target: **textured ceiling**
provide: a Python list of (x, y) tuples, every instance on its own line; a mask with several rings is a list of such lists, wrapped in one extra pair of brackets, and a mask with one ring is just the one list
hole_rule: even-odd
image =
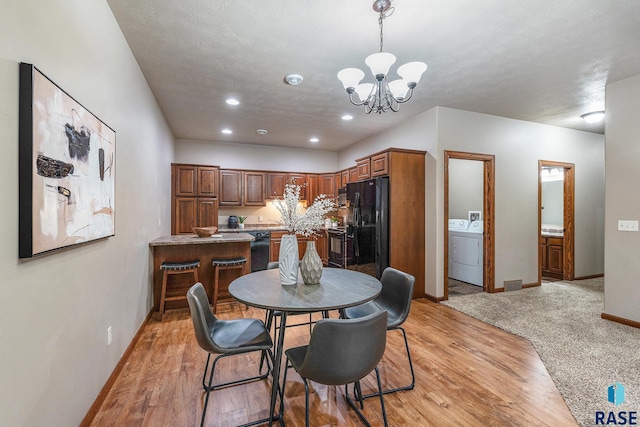
[[(373, 0), (180, 0), (107, 0), (176, 138), (248, 143), (329, 150), (338, 150), (399, 123), (416, 114), (440, 106), (601, 133), (604, 125), (587, 125), (578, 117), (585, 112), (604, 109), (605, 84), (640, 74), (640, 0), (549, 0), (527, 1), (499, 0), (393, 0), (395, 11), (384, 23), (384, 50), (396, 54), (397, 62), (392, 68), (393, 79), (398, 65), (419, 59), (429, 65), (411, 100), (401, 106), (400, 112), (366, 115), (360, 107), (351, 106), (336, 73), (344, 67), (359, 67), (369, 74), (363, 59), (379, 49), (377, 14), (372, 9)], [(302, 73), (305, 82), (296, 87), (285, 84), (283, 78), (288, 73)], [(242, 102), (233, 108), (224, 103), (230, 95)], [(347, 123), (340, 118), (346, 112), (355, 118)], [(223, 127), (233, 128), (233, 135), (220, 134)], [(268, 135), (257, 135), (256, 129), (268, 129)], [(316, 145), (308, 141), (312, 135), (321, 139)]]

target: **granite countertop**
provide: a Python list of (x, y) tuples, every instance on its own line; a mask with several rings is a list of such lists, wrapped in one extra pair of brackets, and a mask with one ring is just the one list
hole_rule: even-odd
[(240, 232), (234, 233), (223, 233), (215, 235), (221, 237), (205, 237), (201, 238), (193, 234), (163, 236), (154, 240), (149, 243), (150, 247), (159, 246), (173, 246), (182, 245), (205, 244), (220, 244), (225, 243), (248, 242), (255, 240), (254, 237), (247, 233), (244, 233), (245, 230), (237, 230)]
[(245, 233), (249, 231), (283, 231), (287, 229), (279, 224), (271, 224), (267, 225), (257, 224), (245, 224), (244, 229), (234, 228), (236, 229), (231, 229), (226, 226), (218, 226), (218, 233)]

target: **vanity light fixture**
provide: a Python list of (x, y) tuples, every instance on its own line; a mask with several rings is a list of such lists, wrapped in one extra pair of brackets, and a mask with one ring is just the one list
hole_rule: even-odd
[(603, 120), (605, 115), (605, 111), (594, 111), (581, 115), (581, 117), (586, 123), (591, 124), (597, 123)]

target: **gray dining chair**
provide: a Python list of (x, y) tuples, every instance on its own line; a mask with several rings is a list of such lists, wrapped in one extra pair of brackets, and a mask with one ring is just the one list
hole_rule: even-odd
[[(188, 290), (187, 297), (196, 338), (200, 347), (208, 353), (202, 380), (202, 384), (206, 394), (200, 426), (204, 425), (205, 418), (210, 392), (217, 389), (267, 378), (270, 373), (273, 362), (273, 354), (271, 350), (273, 344), (269, 332), (261, 320), (251, 319), (219, 320), (213, 313), (210, 308), (206, 291), (199, 281)], [(215, 368), (221, 358), (258, 351), (262, 352), (262, 358), (267, 360), (267, 373), (261, 374), (262, 362), (257, 376), (250, 377), (218, 384), (213, 383)], [(211, 359), (211, 354), (217, 354), (211, 365), (208, 383), (205, 382)]]
[[(415, 376), (406, 333), (402, 326), (409, 315), (413, 293), (415, 278), (411, 275), (391, 267), (387, 267), (381, 276), (382, 288), (381, 294), (372, 301), (353, 307), (348, 308), (341, 310), (341, 317), (351, 319), (366, 316), (379, 311), (388, 311), (387, 330), (400, 330), (403, 335), (411, 376), (411, 382), (405, 386), (392, 388), (383, 390), (384, 394), (413, 389), (415, 385)], [(366, 398), (377, 395), (375, 393), (362, 396)]]
[(379, 372), (377, 366), (385, 351), (386, 340), (387, 314), (384, 310), (356, 319), (323, 319), (318, 321), (314, 328), (308, 345), (285, 350), (287, 356), (283, 381), (280, 414), (284, 414), (284, 402), (287, 372), (290, 366), (302, 377), (305, 388), (305, 425), (309, 426), (309, 381), (327, 385), (345, 385), (345, 397), (350, 407), (354, 409), (361, 420), (369, 427), (369, 422), (351, 398), (349, 394), (348, 385), (354, 383), (355, 396), (363, 407), (362, 396), (360, 392), (359, 381), (371, 372), (375, 370), (381, 409), (384, 425), (388, 425)]

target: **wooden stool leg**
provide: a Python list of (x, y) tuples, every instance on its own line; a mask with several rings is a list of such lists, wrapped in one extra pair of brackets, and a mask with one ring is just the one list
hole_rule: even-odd
[(163, 275), (163, 279), (161, 293), (161, 298), (159, 308), (160, 320), (162, 320), (164, 311), (166, 292), (167, 283), (168, 275), (168, 271), (164, 269)]
[(193, 270), (194, 277), (195, 281), (194, 284), (198, 282), (199, 282), (198, 272), (197, 268)]
[(213, 299), (212, 305), (214, 315), (216, 312), (217, 302), (218, 296), (219, 274), (219, 267), (215, 265), (214, 270), (214, 283), (212, 299)]

